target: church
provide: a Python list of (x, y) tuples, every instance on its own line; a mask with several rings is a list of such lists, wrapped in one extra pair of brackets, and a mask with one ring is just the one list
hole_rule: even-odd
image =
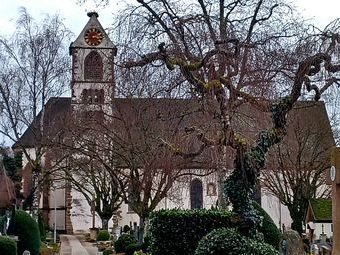
[[(219, 160), (224, 159), (223, 167), (227, 173), (233, 169), (233, 153), (225, 151), (223, 157), (216, 148), (200, 152), (201, 148), (197, 141), (197, 135), (189, 134), (190, 127), (199, 127), (203, 134), (216, 135), (218, 128), (218, 124), (211, 113), (214, 105), (202, 104), (196, 99), (142, 98), (119, 98), (115, 96), (115, 57), (118, 50), (99, 22), (97, 13), (90, 11), (88, 22), (74, 42), (70, 46), (70, 53), (72, 61), (71, 97), (50, 98), (45, 107), (44, 112), (39, 114), (37, 123), (43, 123), (45, 137), (41, 137), (47, 147), (43, 162), (44, 168), (49, 168), (57, 161), (60, 154), (55, 152), (52, 141), (62, 137), (66, 125), (73, 124), (81, 125), (81, 118), (92, 119), (91, 125), (103, 126), (103, 123), (109, 119), (113, 122), (109, 135), (116, 135), (115, 147), (120, 147), (119, 152), (115, 151), (116, 159), (114, 163), (125, 169), (132, 167), (133, 158), (144, 154), (130, 152), (139, 143), (146, 144), (152, 140), (147, 156), (152, 160), (139, 159), (137, 168), (164, 169), (180, 174), (186, 172), (181, 178), (175, 180), (168, 190), (172, 193), (165, 194), (154, 209), (167, 208), (210, 208), (216, 206), (220, 189), (218, 172), (214, 171), (219, 167)], [(93, 226), (102, 227), (98, 217), (94, 218), (89, 202), (73, 185), (61, 185), (64, 180), (57, 180), (49, 187), (43, 187), (40, 207), (51, 228), (55, 223), (58, 231), (68, 233), (78, 230), (87, 230)], [(289, 117), (292, 124), (302, 120), (302, 129), (307, 128), (313, 123), (320, 126), (314, 128), (328, 134), (323, 145), (325, 149), (331, 147), (334, 143), (326, 110), (323, 102), (299, 102)], [(255, 134), (266, 127), (268, 117), (244, 104), (240, 109), (237, 129), (250, 141), (255, 140)], [(261, 188), (259, 201), (278, 226), (289, 226), (291, 222), (287, 208), (281, 205), (280, 200)], [(130, 207), (128, 203), (122, 203), (114, 220), (109, 222), (109, 226), (118, 229), (125, 225), (138, 225), (139, 217)], [(42, 136), (39, 131), (40, 126), (33, 123), (13, 147), (17, 149), (23, 147), (30, 148), (34, 146), (37, 134)], [(24, 195), (28, 195), (31, 187), (32, 171), (30, 164), (25, 160), (23, 171), (23, 187)], [(91, 149), (107, 142), (92, 129), (96, 142), (91, 145)], [(165, 146), (173, 148), (176, 153), (175, 158), (171, 155), (158, 154)], [(190, 151), (198, 156), (187, 157), (187, 160), (178, 159), (180, 154), (187, 156)], [(288, 132), (288, 141), (293, 139), (292, 132)], [(308, 120), (307, 116), (320, 119), (318, 121)], [(164, 144), (153, 146), (156, 140)], [(274, 170), (275, 163), (266, 167)], [(174, 169), (181, 169), (177, 173)], [(181, 149), (177, 148), (180, 143)]]

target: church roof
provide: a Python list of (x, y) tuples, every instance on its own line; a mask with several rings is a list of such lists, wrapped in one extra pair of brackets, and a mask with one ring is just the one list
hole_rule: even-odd
[[(25, 131), (19, 140), (12, 146), (14, 149), (22, 147), (28, 148), (32, 148), (38, 144), (45, 144), (46, 138), (52, 136), (55, 132), (55, 126), (69, 118), (71, 101), (71, 98), (65, 97), (51, 97), (45, 105), (44, 114), (41, 110), (37, 117)], [(42, 118), (43, 116), (44, 128), (44, 139), (42, 139), (42, 135), (40, 130)]]
[[(149, 122), (164, 130), (170, 130), (176, 128), (185, 128), (195, 126), (200, 128), (200, 129), (216, 133), (219, 128), (219, 123), (211, 114), (209, 106), (201, 104), (198, 100), (192, 99), (141, 98), (114, 98), (112, 108), (116, 119), (122, 118), (138, 126), (138, 122)], [(32, 147), (38, 143), (45, 144), (60, 131), (67, 122), (71, 121), (71, 98), (61, 97), (54, 97), (47, 101), (43, 115), (41, 111), (36, 119), (27, 129), (21, 137), (13, 146), (13, 148), (26, 147)], [(327, 149), (334, 145), (334, 141), (326, 110), (323, 102), (299, 101), (290, 113), (288, 117), (288, 140), (291, 135), (289, 131), (291, 122), (295, 122), (299, 121), (302, 129), (312, 128), (318, 132), (326, 132), (323, 141), (324, 148)], [(251, 143), (257, 139), (256, 135), (259, 130), (263, 130), (271, 124), (269, 114), (262, 113), (246, 104), (241, 106), (235, 117), (236, 121), (234, 128), (246, 138)], [(43, 116), (44, 137), (43, 139), (40, 130), (42, 117)], [(120, 125), (116, 120), (115, 129)]]

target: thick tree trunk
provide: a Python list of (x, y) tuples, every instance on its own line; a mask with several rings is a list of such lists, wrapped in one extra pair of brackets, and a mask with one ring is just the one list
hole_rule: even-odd
[(307, 207), (301, 204), (296, 204), (292, 206), (290, 206), (288, 207), (290, 214), (290, 215), (292, 219), (291, 228), (296, 231), (300, 234), (303, 233), (303, 225), (305, 213)]
[(226, 171), (227, 173), (226, 166), (226, 161), (227, 163), (226, 154), (226, 147), (224, 146), (220, 146), (220, 149), (219, 149), (221, 157), (219, 157), (218, 162), (217, 173), (218, 193), (218, 206), (221, 208), (225, 208), (227, 207), (227, 203), (223, 190), (224, 182), (226, 178)]
[(108, 223), (109, 219), (105, 218), (101, 218), (102, 224), (102, 229), (104, 230), (108, 230)]
[(147, 219), (143, 217), (140, 217), (139, 227), (138, 236), (138, 243), (141, 243), (139, 244), (143, 243), (144, 237), (145, 226), (147, 221)]

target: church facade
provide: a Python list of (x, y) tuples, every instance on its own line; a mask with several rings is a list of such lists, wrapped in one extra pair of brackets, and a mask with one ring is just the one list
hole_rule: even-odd
[[(116, 47), (109, 38), (99, 21), (97, 12), (88, 13), (89, 20), (80, 34), (70, 47), (72, 62), (71, 98), (51, 98), (46, 106), (44, 121), (50, 126), (63, 116), (70, 114), (74, 116), (83, 116), (89, 112), (104, 113), (97, 119), (103, 121), (108, 116), (115, 116), (115, 112), (125, 112), (126, 116), (133, 113), (130, 108), (139, 109), (138, 116), (144, 115), (149, 122), (178, 112), (182, 121), (192, 124), (192, 117), (186, 120), (183, 113), (191, 109), (193, 104), (190, 100), (152, 99), (133, 99), (115, 98), (115, 82), (114, 61), (117, 51)], [(98, 217), (93, 219), (90, 205), (82, 195), (70, 186), (65, 186), (63, 180), (59, 180), (60, 184), (56, 183), (42, 196), (41, 206), (51, 227), (56, 224), (58, 230), (70, 233), (77, 230), (87, 230), (93, 226), (100, 227), (101, 223)], [(219, 188), (218, 183), (218, 176), (215, 171), (208, 174), (190, 175), (183, 181), (174, 183), (175, 196), (166, 196), (156, 208), (210, 208), (217, 205)], [(278, 226), (284, 225), (289, 226), (291, 222), (288, 211), (276, 197), (263, 190), (261, 197), (261, 205), (270, 215)], [(114, 223), (110, 221), (109, 226), (118, 225), (116, 230), (125, 225), (137, 225), (139, 221), (138, 215), (124, 202), (119, 209), (119, 216)], [(24, 191), (28, 192), (30, 183), (31, 174), (29, 164), (24, 161), (23, 179)], [(34, 143), (32, 132), (28, 129), (15, 147), (23, 146), (28, 147)], [(193, 173), (210, 170), (216, 167), (215, 163), (207, 167), (205, 163), (198, 163), (187, 165)], [(315, 111), (322, 116), (322, 120), (328, 122), (328, 128), (330, 129), (326, 111), (322, 103), (317, 103), (310, 107), (309, 111)], [(53, 147), (47, 151), (43, 161), (45, 167), (50, 166), (54, 160)], [(244, 133), (251, 138), (261, 127), (261, 121), (253, 125), (256, 130), (249, 130), (249, 127), (244, 127)], [(232, 155), (227, 160), (226, 171), (232, 171)], [(252, 110), (244, 109), (242, 110), (255, 115), (255, 119), (261, 119)], [(306, 108), (296, 112), (295, 119), (297, 115), (303, 115)], [(208, 129), (214, 129), (210, 121)], [(205, 118), (198, 117), (198, 122)], [(209, 159), (213, 162), (217, 157)], [(171, 124), (165, 128), (171, 129)]]

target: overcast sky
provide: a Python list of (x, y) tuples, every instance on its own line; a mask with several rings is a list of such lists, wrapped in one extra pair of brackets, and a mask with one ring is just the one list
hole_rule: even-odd
[[(31, 15), (38, 20), (44, 13), (54, 14), (57, 13), (64, 18), (64, 22), (68, 28), (77, 35), (81, 30), (88, 19), (86, 15), (87, 11), (95, 10), (99, 13), (101, 22), (104, 27), (111, 26), (112, 14), (116, 8), (117, 9), (120, 3), (124, 2), (124, 0), (109, 0), (113, 3), (109, 8), (97, 7), (92, 0), (88, 0), (86, 4), (82, 5), (78, 5), (76, 0), (1, 0), (0, 11), (0, 34), (4, 35), (12, 32), (15, 27), (15, 21), (18, 16), (18, 10), (20, 6), (26, 7)], [(340, 17), (340, 0), (324, 0), (320, 1), (312, 0), (294, 0), (293, 3), (297, 5), (301, 13), (307, 18), (314, 18), (317, 24), (321, 27), (325, 26), (330, 21), (336, 18)]]

